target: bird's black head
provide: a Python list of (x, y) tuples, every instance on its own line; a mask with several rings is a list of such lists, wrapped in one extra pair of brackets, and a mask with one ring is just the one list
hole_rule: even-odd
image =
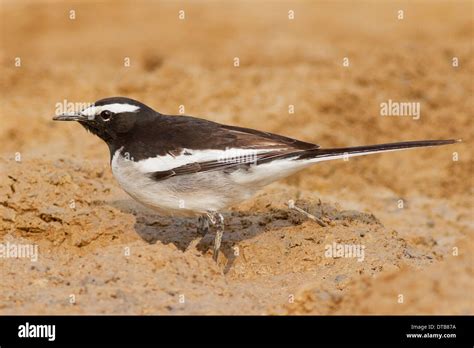
[(99, 100), (91, 106), (86, 108), (81, 111), (76, 113), (59, 115), (54, 117), (53, 120), (64, 121), (77, 121), (89, 131), (103, 139), (109, 146), (117, 140), (123, 137), (141, 122), (145, 122), (156, 114), (154, 110), (143, 104), (135, 100), (123, 97), (112, 97)]

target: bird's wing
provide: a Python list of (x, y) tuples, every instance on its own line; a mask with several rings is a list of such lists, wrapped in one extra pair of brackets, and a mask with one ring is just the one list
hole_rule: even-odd
[(220, 125), (222, 130), (226, 130), (230, 134), (236, 137), (237, 142), (241, 142), (243, 146), (257, 146), (255, 147), (267, 146), (277, 148), (290, 148), (294, 150), (307, 150), (319, 148), (320, 146), (316, 144), (305, 142), (295, 139), (271, 133), (260, 131), (254, 129), (232, 126)]
[(282, 151), (272, 150), (265, 153), (257, 153), (253, 155), (246, 154), (241, 156), (231, 156), (209, 161), (193, 161), (189, 163), (175, 167), (171, 169), (156, 171), (149, 173), (150, 177), (157, 181), (166, 179), (175, 176), (210, 171), (220, 170), (229, 173), (239, 169), (247, 169), (253, 166), (257, 166), (274, 160), (288, 158), (295, 158), (306, 152), (305, 150), (289, 151)]
[[(277, 159), (295, 157), (304, 152), (317, 149), (318, 145), (271, 133), (240, 127), (223, 125), (213, 122), (185, 116), (168, 116), (150, 126), (148, 134), (156, 134), (153, 138), (154, 150), (146, 146), (148, 154), (139, 158), (145, 161), (141, 163), (145, 171), (156, 180), (163, 180), (170, 177), (206, 171), (217, 170), (231, 171), (241, 168), (264, 163)], [(149, 144), (153, 141), (146, 141), (147, 137), (145, 133), (141, 138), (141, 141)], [(135, 139), (134, 144), (140, 143), (140, 139)], [(155, 137), (159, 133), (159, 140)]]

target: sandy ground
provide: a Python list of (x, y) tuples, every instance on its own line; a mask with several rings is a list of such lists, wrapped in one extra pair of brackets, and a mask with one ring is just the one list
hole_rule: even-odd
[[(185, 3), (149, 1), (30, 2), (1, 0), (0, 193), (0, 243), (38, 245), (38, 262), (23, 258), (0, 258), (0, 314), (128, 313), (133, 314), (328, 314), (430, 313), (474, 314), (472, 159), (473, 73), (473, 1), (410, 2), (263, 2), (239, 1), (223, 4), (214, 1)], [(136, 98), (164, 113), (177, 114), (181, 104), (189, 114), (224, 123), (261, 129), (332, 147), (416, 139), (463, 138), (463, 144), (322, 163), (268, 187), (255, 198), (225, 212), (227, 230), (217, 264), (212, 259), (212, 234), (202, 238), (196, 232), (196, 220), (160, 216), (136, 204), (119, 188), (110, 171), (107, 146), (76, 124), (52, 123), (56, 102), (87, 102), (118, 95)], [(387, 99), (421, 102), (421, 118), (379, 116), (379, 104)], [(364, 246), (364, 258), (328, 257), (325, 250), (334, 243)], [(323, 227), (286, 207), (290, 198), (309, 213), (334, 220), (331, 226)], [(295, 10), (295, 20), (288, 20), (288, 10)], [(179, 9), (185, 9), (185, 20), (178, 19)], [(404, 20), (396, 19), (399, 9), (404, 10)], [(342, 66), (343, 57), (349, 57), (350, 66)], [(240, 67), (234, 67), (234, 57), (240, 57)], [(453, 57), (459, 58), (459, 66), (452, 67)], [(295, 114), (287, 113), (290, 104), (295, 106)], [(68, 18), (73, 9), (77, 18)], [(14, 66), (18, 56), (22, 66)], [(131, 66), (123, 66), (128, 56)]]

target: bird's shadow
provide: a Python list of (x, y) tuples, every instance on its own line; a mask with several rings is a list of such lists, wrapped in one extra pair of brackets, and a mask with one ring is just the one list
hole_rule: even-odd
[[(194, 243), (196, 249), (204, 255), (211, 252), (216, 231), (211, 226), (209, 232), (203, 237), (197, 230), (198, 219), (177, 217), (161, 216), (149, 209), (130, 199), (110, 201), (107, 204), (125, 213), (134, 215), (136, 219), (134, 229), (141, 238), (148, 243), (153, 244), (159, 241), (164, 244), (173, 244), (178, 249), (184, 252)], [(224, 213), (224, 234), (220, 251), (225, 257), (227, 261), (224, 270), (224, 274), (230, 270), (238, 254), (234, 248), (239, 242), (253, 237), (268, 230), (274, 231), (303, 223), (307, 218), (300, 213), (283, 206), (279, 209), (268, 205), (264, 212), (236, 211)], [(324, 216), (332, 220), (361, 219), (371, 219), (375, 217), (363, 213), (348, 211), (339, 211), (334, 206), (319, 202), (297, 201), (298, 206), (320, 218)]]
[[(130, 199), (108, 201), (107, 204), (125, 213), (134, 215), (136, 219), (134, 229), (141, 238), (148, 243), (153, 244), (159, 241), (164, 244), (172, 243), (175, 247), (183, 252), (189, 248), (191, 244), (195, 244), (195, 248), (203, 254), (211, 253), (215, 234), (215, 230), (211, 226), (208, 233), (203, 237), (197, 230), (198, 218), (190, 218), (163, 216), (158, 215), (151, 210)], [(245, 212), (233, 212), (223, 213), (225, 226), (223, 239), (220, 251), (225, 257), (227, 261), (224, 271), (225, 274), (230, 270), (238, 254), (233, 246), (243, 240), (250, 239), (267, 230), (275, 230), (299, 224), (306, 219), (300, 215), (287, 209), (270, 208), (269, 210), (261, 213)]]

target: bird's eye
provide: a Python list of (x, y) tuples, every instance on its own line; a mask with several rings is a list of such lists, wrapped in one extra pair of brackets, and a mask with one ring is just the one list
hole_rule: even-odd
[(109, 121), (112, 116), (112, 114), (109, 110), (105, 110), (100, 113), (100, 117), (105, 121)]

